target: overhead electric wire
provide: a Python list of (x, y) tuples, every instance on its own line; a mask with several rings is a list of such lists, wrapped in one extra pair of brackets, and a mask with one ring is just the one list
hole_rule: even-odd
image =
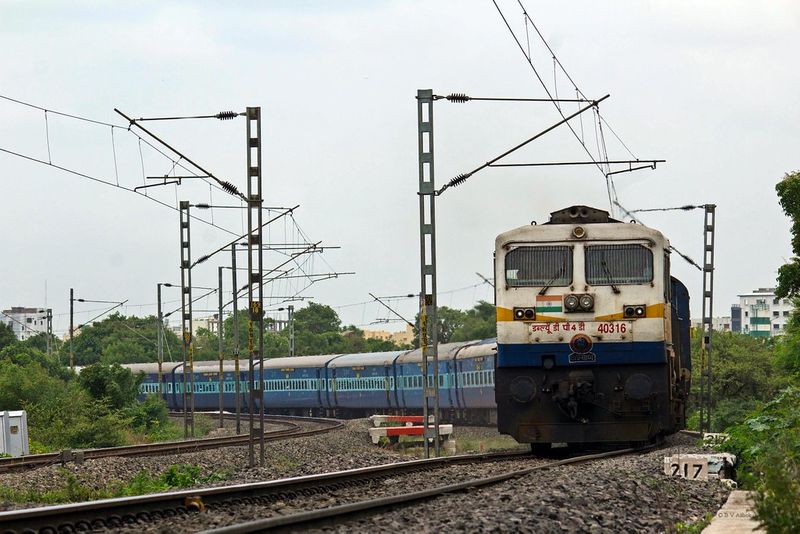
[[(179, 211), (179, 209), (158, 199), (138, 193), (132, 189), (122, 185), (118, 185), (84, 173), (30, 156), (16, 152), (15, 151), (0, 147), (0, 151), (17, 157), (41, 164), (52, 167), (67, 173), (112, 187), (136, 194), (138, 196), (145, 198), (170, 209), (174, 211)], [(238, 235), (232, 231), (203, 219), (195, 216), (191, 216), (193, 219), (233, 235)]]
[(90, 324), (90, 323), (117, 308), (124, 305), (127, 301), (127, 299), (121, 302), (97, 315), (91, 319), (88, 320), (82, 324), (78, 325), (77, 329), (79, 329)]
[[(48, 113), (57, 115), (102, 126), (111, 127), (113, 136), (113, 129), (118, 128), (131, 134), (137, 138), (140, 144), (139, 148), (143, 174), (144, 177), (144, 164), (143, 157), (141, 153), (141, 142), (143, 142), (162, 156), (169, 160), (173, 163), (173, 170), (176, 165), (190, 173), (196, 174), (192, 169), (180, 164), (180, 156), (177, 161), (168, 155), (149, 141), (127, 127), (120, 125), (59, 111), (54, 110), (0, 94), (0, 99), (12, 102), (27, 107), (43, 111), (45, 115), (46, 135), (49, 163), (52, 164), (52, 159), (50, 153), (50, 143)], [(215, 188), (225, 192), (223, 188), (209, 181), (205, 177), (197, 176), (205, 181)]]
[[(528, 32), (528, 21), (552, 57), (554, 70), (554, 87), (557, 92), (556, 65), (574, 88), (578, 97), (587, 98), (564, 67), (543, 35), (528, 13), (521, 0), (516, 0), (522, 11), (525, 23), (526, 38), (528, 43), (528, 49), (527, 53), (496, 0), (491, 0), (513, 38), (545, 92), (552, 101), (559, 114), (564, 118), (564, 113), (556, 98), (555, 99), (533, 63)], [(610, 207), (613, 213), (614, 202), (617, 198), (616, 187), (612, 175), (622, 172), (629, 172), (645, 168), (655, 168), (655, 163), (651, 166), (630, 167), (624, 171), (611, 172), (609, 164), (605, 170), (598, 161), (595, 166), (604, 174)], [(601, 114), (597, 110), (598, 123), (606, 125), (612, 133), (633, 159), (638, 159)], [(594, 157), (585, 142), (584, 136), (579, 134), (568, 122), (568, 128), (590, 158), (595, 161)], [(606, 162), (608, 161), (607, 150), (603, 147)], [(581, 130), (583, 133), (583, 124), (581, 120)], [(597, 144), (600, 151), (600, 143), (598, 139)], [(605, 144), (604, 135), (601, 134), (603, 138), (603, 145)]]
[(43, 332), (35, 329), (29, 326), (3, 311), (0, 311), (0, 313), (1, 313), (16, 323), (20, 325), (24, 328), (36, 333), (37, 334), (46, 334), (46, 332)]
[(569, 120), (579, 115), (588, 110), (596, 107), (600, 103), (611, 95), (605, 95), (605, 96), (580, 109), (576, 112), (568, 116), (562, 115), (563, 119), (545, 129), (501, 154), (477, 167), (471, 171), (459, 175), (449, 181), (436, 191), (436, 195), (441, 195), (447, 188), (458, 186), (477, 172), (485, 168), (489, 167), (496, 162), (533, 141), (548, 133), (563, 124), (569, 124)]
[[(200, 256), (190, 267), (193, 267), (208, 260), (210, 258), (234, 244), (241, 239), (248, 237), (249, 234), (242, 234), (244, 235), (239, 235), (233, 240), (220, 247), (214, 251), (208, 254)], [(290, 214), (300, 206), (296, 204), (293, 208), (289, 208), (284, 212), (264, 222), (257, 230), (260, 230), (271, 223), (285, 216)]]
[[(702, 267), (696, 263), (693, 259), (672, 245), (670, 245), (669, 249), (675, 252), (690, 264), (702, 271)], [(624, 207), (617, 201), (614, 203), (632, 220), (640, 224), (644, 225), (643, 222), (633, 215), (633, 212), (628, 210)]]
[[(532, 69), (536, 77), (542, 86), (549, 99), (554, 99), (552, 94), (534, 66), (531, 56), (527, 55), (523, 47), (498, 4), (496, 0), (492, 1), (506, 26)], [(595, 159), (589, 150), (585, 145), (571, 125), (567, 122), (568, 127), (592, 160)], [(538, 29), (528, 15), (521, 3), (524, 15), (530, 20), (531, 24), (538, 33)], [(554, 106), (562, 118), (566, 118), (559, 106), (554, 103)], [(598, 169), (603, 172), (602, 168), (598, 164)], [(581, 96), (585, 98), (585, 96), (581, 91)], [(555, 56), (551, 49), (551, 55)], [(572, 82), (576, 89), (578, 87)], [(549, 50), (549, 45), (545, 44)]]

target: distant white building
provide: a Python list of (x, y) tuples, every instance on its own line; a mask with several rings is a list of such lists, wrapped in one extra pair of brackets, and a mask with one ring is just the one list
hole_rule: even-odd
[[(194, 317), (192, 323), (192, 335), (196, 336), (200, 328), (208, 330), (213, 334), (217, 334), (217, 313), (211, 316), (200, 318)], [(169, 319), (165, 319), (165, 326), (176, 334), (179, 338), (182, 337), (182, 325), (179, 321), (177, 324), (170, 324)]]
[(11, 327), (17, 339), (22, 341), (38, 334), (47, 332), (47, 310), (39, 308), (13, 307), (11, 309), (3, 310), (0, 320), (1, 321)]
[(732, 331), (743, 333), (756, 337), (769, 337), (783, 334), (793, 310), (793, 305), (789, 299), (780, 299), (775, 297), (775, 288), (760, 288), (748, 293), (739, 295), (739, 305), (732, 305)]
[[(721, 317), (712, 317), (712, 327), (715, 332), (730, 332), (732, 329), (732, 321), (730, 316), (725, 316)], [(701, 328), (701, 319), (692, 319), (691, 324), (693, 328)]]

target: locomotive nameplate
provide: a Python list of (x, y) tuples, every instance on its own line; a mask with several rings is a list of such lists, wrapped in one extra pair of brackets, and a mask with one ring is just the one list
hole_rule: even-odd
[(578, 353), (571, 353), (569, 356), (569, 363), (592, 363), (596, 362), (596, 354), (589, 352), (591, 353), (586, 353), (582, 354)]
[(601, 341), (633, 341), (633, 329), (634, 321), (562, 321), (554, 322), (537, 322), (529, 324), (528, 329), (529, 341), (535, 343), (548, 343), (569, 342), (576, 334), (584, 334), (590, 337), (594, 342)]

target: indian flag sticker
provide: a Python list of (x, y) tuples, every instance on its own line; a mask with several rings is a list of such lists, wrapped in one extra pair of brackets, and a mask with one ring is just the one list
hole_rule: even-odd
[(562, 296), (558, 295), (537, 295), (535, 309), (537, 313), (554, 312), (562, 312)]

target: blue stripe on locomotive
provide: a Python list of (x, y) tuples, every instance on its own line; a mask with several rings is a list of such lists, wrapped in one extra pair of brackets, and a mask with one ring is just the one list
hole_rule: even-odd
[(664, 341), (642, 341), (622, 343), (608, 342), (594, 343), (590, 352), (596, 356), (596, 361), (586, 362), (569, 362), (569, 357), (572, 352), (568, 343), (530, 344), (498, 344), (498, 367), (541, 367), (543, 356), (555, 356), (555, 365), (566, 367), (579, 367), (583, 365), (614, 365), (629, 364), (666, 363), (666, 346)]

